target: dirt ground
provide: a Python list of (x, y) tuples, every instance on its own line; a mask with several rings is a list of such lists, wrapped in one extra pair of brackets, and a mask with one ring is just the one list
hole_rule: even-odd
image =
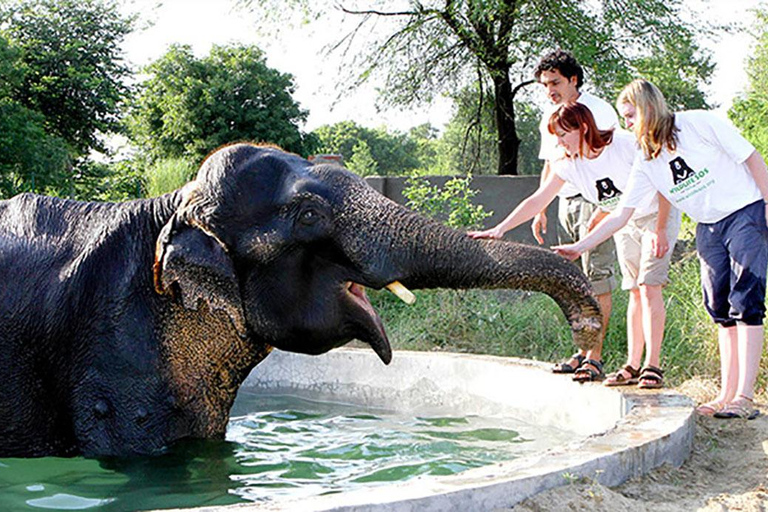
[[(609, 488), (592, 481), (581, 481), (545, 492), (524, 501), (513, 508), (514, 512), (577, 511), (619, 512), (736, 511), (768, 511), (768, 404), (764, 396), (756, 402), (762, 414), (755, 420), (726, 420), (702, 417), (697, 417), (694, 446), (690, 457), (681, 468), (661, 467), (643, 477), (630, 480), (622, 485)], [(716, 389), (713, 383), (690, 380), (675, 390), (688, 395), (698, 404), (714, 397)]]

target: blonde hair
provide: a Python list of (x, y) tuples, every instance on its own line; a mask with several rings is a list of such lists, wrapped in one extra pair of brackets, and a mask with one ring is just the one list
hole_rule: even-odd
[(646, 159), (650, 160), (657, 157), (665, 147), (670, 151), (675, 151), (678, 141), (674, 115), (669, 109), (662, 93), (656, 86), (644, 79), (636, 79), (630, 83), (622, 90), (617, 99), (616, 104), (617, 109), (621, 110), (622, 104), (629, 104), (635, 108), (636, 116), (633, 128)]

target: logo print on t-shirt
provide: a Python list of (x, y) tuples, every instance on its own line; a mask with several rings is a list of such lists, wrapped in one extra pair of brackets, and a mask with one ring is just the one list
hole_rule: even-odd
[(670, 161), (669, 165), (672, 171), (673, 179), (675, 185), (676, 185), (688, 179), (694, 175), (695, 171), (690, 167), (688, 165), (682, 157), (677, 157)]
[(603, 202), (604, 200), (613, 198), (619, 196), (621, 192), (614, 184), (610, 178), (603, 178), (595, 182), (597, 190), (598, 196), (598, 202)]

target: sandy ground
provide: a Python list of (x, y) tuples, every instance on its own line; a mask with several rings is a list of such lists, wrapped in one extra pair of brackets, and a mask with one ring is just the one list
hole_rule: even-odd
[[(691, 456), (681, 468), (662, 467), (641, 478), (632, 479), (620, 486), (609, 488), (592, 481), (581, 481), (542, 493), (519, 504), (511, 510), (518, 512), (581, 511), (616, 512), (651, 511), (655, 512), (690, 511), (768, 511), (768, 404), (764, 396), (756, 403), (762, 414), (755, 420), (725, 420), (697, 417), (695, 439)], [(714, 383), (689, 381), (675, 390), (693, 398), (696, 403), (704, 402), (715, 396)]]

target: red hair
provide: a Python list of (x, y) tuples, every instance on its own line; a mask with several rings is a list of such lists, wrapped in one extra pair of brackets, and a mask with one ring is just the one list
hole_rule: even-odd
[(592, 114), (588, 107), (579, 103), (562, 104), (552, 115), (549, 120), (548, 126), (548, 130), (552, 135), (556, 134), (556, 127), (559, 126), (563, 131), (570, 132), (579, 129), (579, 155), (584, 155), (584, 144), (592, 151), (597, 151), (612, 143), (614, 129), (604, 130), (599, 130)]

